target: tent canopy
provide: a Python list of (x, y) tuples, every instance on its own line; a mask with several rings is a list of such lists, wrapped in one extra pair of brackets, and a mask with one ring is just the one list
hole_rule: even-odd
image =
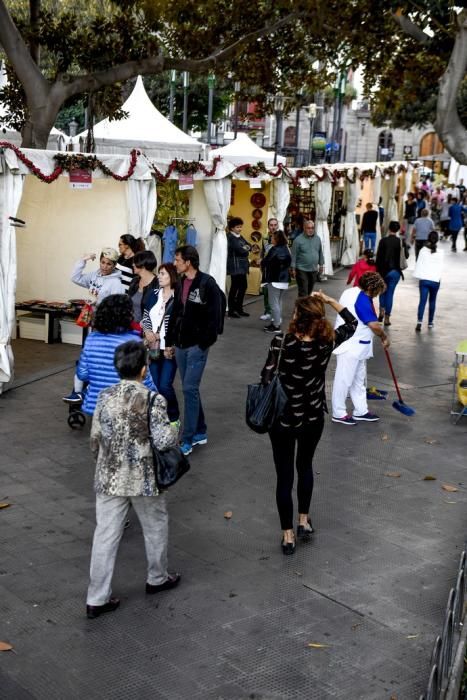
[[(236, 165), (253, 164), (260, 162), (264, 162), (267, 167), (272, 167), (274, 163), (274, 153), (266, 150), (257, 145), (246, 133), (239, 133), (236, 139), (235, 139), (227, 145), (209, 152), (211, 158), (219, 156)], [(285, 164), (286, 160), (283, 156), (278, 156), (275, 162)]]
[[(138, 76), (134, 89), (122, 106), (122, 110), (128, 113), (128, 117), (121, 120), (111, 120), (106, 118), (94, 126), (93, 133), (97, 153), (122, 153), (135, 148), (140, 148), (146, 155), (163, 159), (179, 157), (190, 160), (197, 160), (204, 148), (202, 144), (178, 128), (159, 112), (151, 101), (145, 89), (141, 76)], [(86, 130), (73, 139), (75, 143), (82, 139), (86, 139)]]

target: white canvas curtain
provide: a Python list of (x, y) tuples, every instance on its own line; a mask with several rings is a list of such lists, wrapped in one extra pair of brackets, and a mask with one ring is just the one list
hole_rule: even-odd
[(271, 216), (277, 218), (279, 224), (279, 228), (283, 230), (283, 224), (286, 214), (290, 199), (290, 190), (288, 181), (282, 178), (277, 178), (272, 181), (271, 192), (272, 192), (271, 205)]
[(220, 180), (208, 180), (204, 181), (204, 190), (206, 202), (213, 226), (213, 239), (210, 263), (209, 268), (209, 274), (213, 276), (221, 289), (225, 291), (226, 281), (227, 247), (226, 229), (227, 223), (227, 215), (230, 207), (231, 193), (231, 179), (226, 177)]
[(386, 215), (385, 219), (388, 226), (391, 221), (398, 221), (399, 219), (397, 204), (395, 197), (397, 190), (398, 176), (394, 171), (390, 176), (388, 183), (388, 199), (387, 204)]
[(14, 361), (10, 343), (15, 321), (15, 297), (17, 272), (16, 255), (16, 241), (15, 228), (10, 225), (9, 216), (16, 216), (23, 188), (23, 177), (18, 172), (16, 155), (10, 151), (6, 151), (4, 157), (0, 157), (0, 393), (2, 393), (4, 386), (13, 379)]
[(316, 223), (315, 225), (316, 233), (320, 238), (322, 243), (324, 259), (324, 271), (326, 275), (333, 275), (333, 271), (330, 241), (330, 235), (327, 220), (331, 203), (332, 195), (332, 183), (326, 176), (322, 181), (318, 181), (315, 185), (316, 215)]
[(131, 179), (127, 181), (127, 206), (128, 232), (136, 238), (140, 237), (144, 238), (147, 246), (154, 254), (159, 265), (162, 259), (162, 248), (159, 236), (150, 234), (157, 207), (157, 192), (155, 179), (151, 178), (146, 180), (135, 180)]
[[(381, 174), (379, 170), (376, 170), (374, 179), (373, 180), (373, 204), (374, 208), (378, 209), (378, 205), (381, 194), (381, 188), (382, 184), (381, 179)], [(378, 214), (377, 222), (376, 241), (376, 249), (381, 238), (381, 234), (380, 219)]]
[(355, 215), (355, 211), (360, 185), (360, 181), (356, 178), (355, 182), (346, 181), (346, 212), (344, 225), (345, 227), (345, 249), (340, 262), (344, 265), (353, 265), (357, 260), (359, 256), (359, 248), (360, 244)]

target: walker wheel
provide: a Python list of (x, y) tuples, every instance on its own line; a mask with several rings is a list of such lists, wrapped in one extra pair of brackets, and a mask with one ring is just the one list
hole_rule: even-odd
[(84, 427), (86, 420), (85, 414), (77, 409), (69, 414), (67, 421), (70, 428), (73, 429), (81, 429)]

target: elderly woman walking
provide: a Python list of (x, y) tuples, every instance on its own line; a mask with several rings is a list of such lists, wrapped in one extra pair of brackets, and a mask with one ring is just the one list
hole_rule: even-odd
[(142, 526), (148, 566), (145, 594), (154, 594), (174, 587), (180, 582), (180, 573), (169, 574), (167, 569), (168, 515), (164, 494), (159, 492), (155, 481), (152, 452), (149, 437), (149, 428), (156, 448), (162, 450), (177, 443), (177, 431), (170, 425), (166, 410), (166, 401), (159, 393), (156, 397), (151, 412), (148, 417), (150, 393), (143, 383), (146, 372), (146, 352), (142, 342), (128, 341), (115, 350), (115, 366), (121, 380), (118, 384), (101, 391), (94, 415), (91, 432), (91, 450), (96, 461), (95, 482), (97, 523), (93, 541), (86, 613), (88, 618), (93, 619), (104, 613), (114, 611), (120, 604), (119, 599), (111, 596), (111, 585), (117, 553), (129, 507), (133, 506)]

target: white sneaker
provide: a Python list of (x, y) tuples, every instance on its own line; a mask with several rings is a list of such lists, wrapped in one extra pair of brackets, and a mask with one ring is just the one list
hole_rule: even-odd
[(265, 321), (271, 320), (271, 314), (265, 313), (260, 316), (260, 320)]

